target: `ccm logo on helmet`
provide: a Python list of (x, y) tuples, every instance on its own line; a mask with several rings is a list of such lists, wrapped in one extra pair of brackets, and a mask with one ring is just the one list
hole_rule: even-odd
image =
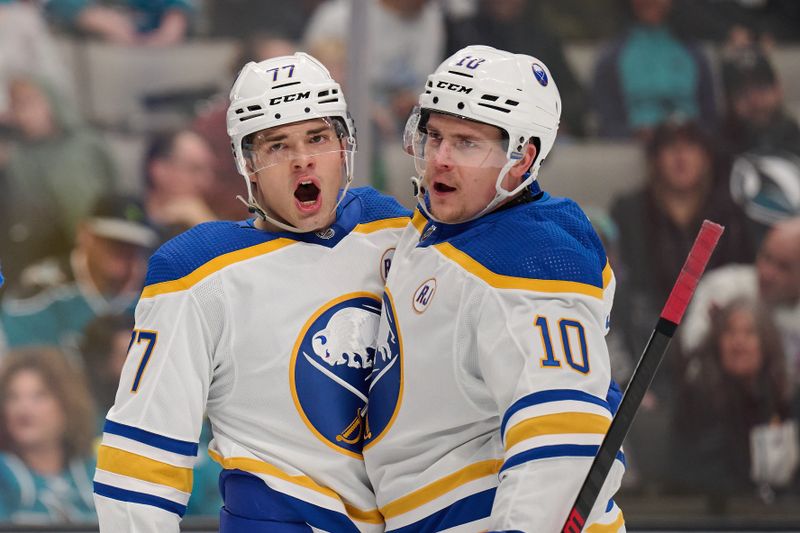
[(269, 101), (269, 105), (276, 105), (285, 102), (290, 102), (310, 98), (310, 91), (305, 91), (307, 92), (303, 92), (292, 94), (276, 97), (271, 98)]
[(462, 93), (467, 94), (471, 93), (473, 89), (471, 87), (467, 87), (462, 85), (445, 81), (439, 81), (437, 84), (437, 88), (444, 88), (458, 93)]

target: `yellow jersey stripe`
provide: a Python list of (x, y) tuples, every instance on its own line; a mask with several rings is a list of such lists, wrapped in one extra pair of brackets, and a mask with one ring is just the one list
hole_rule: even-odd
[(603, 289), (589, 284), (579, 282), (556, 280), (544, 280), (524, 278), (497, 274), (488, 269), (468, 255), (449, 243), (441, 243), (433, 246), (444, 255), (458, 264), (469, 272), (482, 279), (494, 287), (504, 289), (520, 289), (538, 292), (559, 293), (579, 293), (599, 299), (603, 299)]
[(613, 274), (612, 269), (608, 260), (602, 274), (602, 279), (603, 289), (605, 289), (609, 284), (612, 278)]
[(411, 225), (412, 223), (419, 233), (422, 233), (423, 230), (428, 221), (418, 209), (414, 213), (414, 214), (411, 220)]
[(398, 229), (406, 227), (410, 220), (408, 217), (394, 217), (356, 225), (352, 232), (363, 233), (370, 233), (384, 229)]
[(101, 444), (98, 453), (97, 468), (109, 472), (170, 487), (183, 492), (190, 493), (192, 488), (193, 474), (191, 468), (179, 467), (126, 451)]
[(617, 533), (624, 524), (624, 517), (622, 512), (620, 511), (615, 521), (609, 524), (600, 524), (596, 523), (591, 525), (586, 528), (586, 533)]
[(162, 282), (146, 286), (142, 293), (141, 298), (151, 298), (157, 295), (180, 291), (188, 289), (206, 277), (223, 268), (232, 264), (272, 252), (296, 242), (286, 238), (280, 238), (271, 241), (231, 252), (218, 256), (199, 267), (184, 277), (174, 280)]
[[(228, 470), (237, 469), (252, 473), (257, 473), (269, 475), (319, 493), (334, 499), (341, 501), (340, 496), (331, 489), (321, 486), (308, 477), (301, 475), (291, 475), (266, 462), (251, 458), (241, 457), (224, 458), (217, 452), (209, 449), (209, 454), (213, 460), (220, 464), (223, 468)], [(362, 510), (343, 502), (344, 507), (351, 518), (364, 522), (382, 524), (383, 518), (377, 509)]]
[(540, 416), (524, 420), (510, 428), (506, 433), (505, 446), (507, 450), (524, 440), (545, 435), (564, 434), (587, 434), (587, 433), (604, 435), (608, 430), (611, 420), (601, 415), (588, 413), (568, 412)]
[(401, 515), (419, 507), (449, 492), (458, 487), (475, 480), (498, 473), (502, 464), (502, 460), (486, 460), (468, 466), (391, 502), (379, 510), (386, 519)]

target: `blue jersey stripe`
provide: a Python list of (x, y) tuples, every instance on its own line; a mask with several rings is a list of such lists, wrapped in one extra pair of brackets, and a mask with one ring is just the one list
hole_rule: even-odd
[(495, 494), (497, 488), (491, 488), (479, 493), (474, 494), (460, 500), (439, 511), (412, 524), (396, 529), (387, 530), (387, 533), (424, 533), (440, 531), (485, 518), (490, 516)]
[(192, 457), (197, 456), (199, 447), (198, 443), (180, 440), (171, 438), (144, 430), (135, 427), (122, 424), (106, 419), (103, 432), (118, 435), (124, 437), (170, 452)]
[[(533, 448), (517, 454), (508, 459), (501, 468), (499, 474), (508, 469), (530, 461), (549, 458), (572, 457), (595, 457), (599, 449), (599, 445), (566, 445), (552, 445)], [(616, 455), (616, 459), (626, 465), (624, 454), (619, 450)]]
[(123, 489), (94, 481), (94, 493), (106, 497), (124, 502), (137, 503), (157, 507), (176, 514), (181, 517), (185, 514), (187, 507), (183, 505), (170, 500), (149, 494)]
[(553, 389), (530, 394), (519, 399), (507, 409), (503, 417), (500, 430), (501, 437), (505, 435), (506, 426), (510, 418), (517, 412), (525, 408), (535, 405), (552, 402), (563, 401), (580, 401), (590, 403), (601, 406), (613, 414), (607, 401), (603, 399), (582, 391), (570, 389)]

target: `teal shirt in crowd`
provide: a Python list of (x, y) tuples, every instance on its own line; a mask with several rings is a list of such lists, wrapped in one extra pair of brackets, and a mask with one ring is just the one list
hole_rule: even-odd
[(685, 119), (698, 117), (700, 113), (697, 94), (699, 74), (697, 65), (689, 50), (665, 28), (652, 28), (641, 26), (632, 29), (629, 37), (620, 55), (619, 68), (622, 89), (627, 105), (629, 123), (634, 129), (653, 126), (673, 115), (678, 115)]
[(0, 453), (0, 522), (9, 522), (17, 524), (70, 523), (91, 523), (97, 520), (94, 508), (92, 488), (92, 478), (95, 466), (93, 461), (86, 459), (72, 459), (59, 475), (42, 475), (31, 470), (15, 455), (8, 453)]

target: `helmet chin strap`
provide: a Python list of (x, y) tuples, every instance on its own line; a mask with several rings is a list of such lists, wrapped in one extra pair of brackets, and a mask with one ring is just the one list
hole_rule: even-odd
[[(502, 186), (502, 182), (510, 170), (520, 159), (509, 158), (499, 173), (495, 185), (496, 193), (494, 197), (481, 211), (469, 218), (456, 223), (463, 223), (472, 221), (492, 211), (502, 202), (518, 194), (534, 180), (531, 173), (516, 188), (511, 191), (506, 190)], [(424, 177), (412, 176), (411, 180), (415, 188), (417, 201), (420, 208), (429, 219), (439, 223), (447, 223), (440, 220), (433, 215), (428, 208), (425, 199), (426, 190), (424, 186)]]
[[(255, 214), (264, 221), (274, 225), (283, 230), (294, 233), (309, 233), (316, 230), (307, 231), (286, 223), (280, 221), (270, 216), (266, 210), (261, 207), (255, 199), (252, 190), (252, 184), (249, 179), (246, 180), (248, 196), (246, 201), (240, 194), (235, 197), (244, 204), (248, 209), (248, 211)], [(335, 213), (345, 196), (352, 182), (353, 161), (354, 157), (354, 150), (346, 150), (344, 161), (345, 179), (342, 189), (338, 196), (337, 202), (330, 213)], [(351, 136), (350, 142), (354, 143), (355, 141)]]

